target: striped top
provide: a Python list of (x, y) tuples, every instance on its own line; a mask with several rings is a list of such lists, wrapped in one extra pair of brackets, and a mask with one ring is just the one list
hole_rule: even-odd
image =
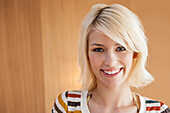
[[(54, 105), (52, 109), (52, 113), (90, 113), (87, 103), (87, 96), (88, 92), (87, 90), (85, 91), (66, 91), (60, 94), (56, 99), (54, 103)], [(150, 99), (146, 97), (143, 97), (136, 93), (135, 94), (139, 96), (140, 102), (140, 109), (139, 113), (170, 113), (170, 108), (168, 108), (168, 106), (161, 102)]]

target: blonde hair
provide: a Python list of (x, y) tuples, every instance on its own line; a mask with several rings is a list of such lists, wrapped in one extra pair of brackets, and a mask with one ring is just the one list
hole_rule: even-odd
[(147, 39), (144, 33), (142, 24), (138, 18), (135, 14), (125, 7), (119, 4), (108, 5), (104, 4), (97, 4), (92, 7), (90, 11), (83, 20), (82, 25), (79, 43), (79, 52), (78, 61), (81, 72), (80, 75), (82, 83), (82, 90), (90, 90), (96, 87), (96, 79), (94, 74), (91, 68), (88, 58), (88, 37), (89, 35), (93, 30), (101, 32), (109, 37), (113, 40), (119, 43), (124, 46), (129, 50), (133, 50), (136, 54), (136, 58), (133, 59), (133, 62), (131, 70), (128, 77), (128, 82), (129, 86), (139, 87), (140, 86), (145, 86), (153, 81), (154, 79), (146, 69), (145, 67), (148, 54), (147, 41)]

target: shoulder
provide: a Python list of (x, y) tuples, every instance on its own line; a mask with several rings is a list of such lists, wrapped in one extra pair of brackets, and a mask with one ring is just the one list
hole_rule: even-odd
[(67, 99), (67, 95), (68, 91), (66, 91), (64, 92), (59, 94), (57, 98), (55, 99), (54, 104), (52, 109), (52, 113), (66, 113), (68, 110)]
[(145, 97), (143, 97), (145, 101), (146, 109), (146, 111), (158, 111), (162, 113), (170, 113), (170, 110), (168, 106), (164, 103), (160, 101), (152, 99)]
[(65, 113), (69, 111), (73, 112), (77, 111), (81, 111), (81, 99), (82, 93), (84, 93), (83, 91), (79, 91), (75, 90), (77, 91), (66, 91), (60, 94), (59, 94), (58, 98), (55, 99), (54, 105), (52, 111), (52, 113), (56, 113), (53, 111), (61, 112)]

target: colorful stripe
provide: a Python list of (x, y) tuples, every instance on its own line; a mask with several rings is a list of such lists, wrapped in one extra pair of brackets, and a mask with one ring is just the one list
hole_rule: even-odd
[(80, 102), (74, 102), (68, 101), (68, 106), (72, 106), (75, 107), (80, 106)]
[(81, 98), (81, 95), (77, 94), (69, 94), (66, 96), (70, 97), (75, 98)]
[(60, 94), (58, 98), (59, 104), (63, 107), (65, 111), (68, 111), (68, 108), (66, 104), (63, 100), (61, 96), (63, 94)]
[(159, 101), (149, 100), (144, 101), (147, 103), (145, 104), (152, 103), (161, 103)]
[(146, 107), (146, 111), (152, 111), (152, 110), (156, 111), (160, 111), (160, 107), (158, 106), (156, 107)]
[(57, 107), (56, 103), (54, 103), (54, 107), (55, 109), (58, 113), (62, 113), (62, 111)]
[(82, 109), (81, 108), (81, 93), (83, 92), (77, 91), (72, 91), (68, 92), (68, 96), (67, 94), (68, 98), (68, 111), (75, 113), (81, 113)]
[(147, 100), (145, 101), (146, 105), (146, 111), (160, 111), (160, 102), (152, 100)]
[(146, 98), (145, 97), (146, 101), (145, 99), (146, 107), (146, 109), (147, 113), (151, 112), (155, 112), (155, 113), (159, 111), (159, 112), (164, 113), (160, 111), (165, 111), (166, 106), (165, 108), (161, 107), (165, 104), (164, 103), (157, 101)]
[(68, 113), (83, 113), (79, 110), (74, 110), (76, 111), (68, 111)]

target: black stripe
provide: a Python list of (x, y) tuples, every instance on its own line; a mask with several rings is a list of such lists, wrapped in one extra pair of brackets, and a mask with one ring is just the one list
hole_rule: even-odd
[(80, 102), (74, 102), (68, 101), (68, 106), (74, 106), (75, 107), (80, 106)]
[(147, 103), (161, 103), (159, 101), (149, 100), (144, 101)]
[(74, 90), (70, 92), (80, 92), (78, 93), (82, 92), (78, 90)]
[(54, 103), (54, 107), (57, 112), (60, 113), (64, 113), (57, 107), (56, 103)]
[(65, 95), (67, 99), (68, 95), (67, 97), (68, 94), (68, 91), (66, 91)]

